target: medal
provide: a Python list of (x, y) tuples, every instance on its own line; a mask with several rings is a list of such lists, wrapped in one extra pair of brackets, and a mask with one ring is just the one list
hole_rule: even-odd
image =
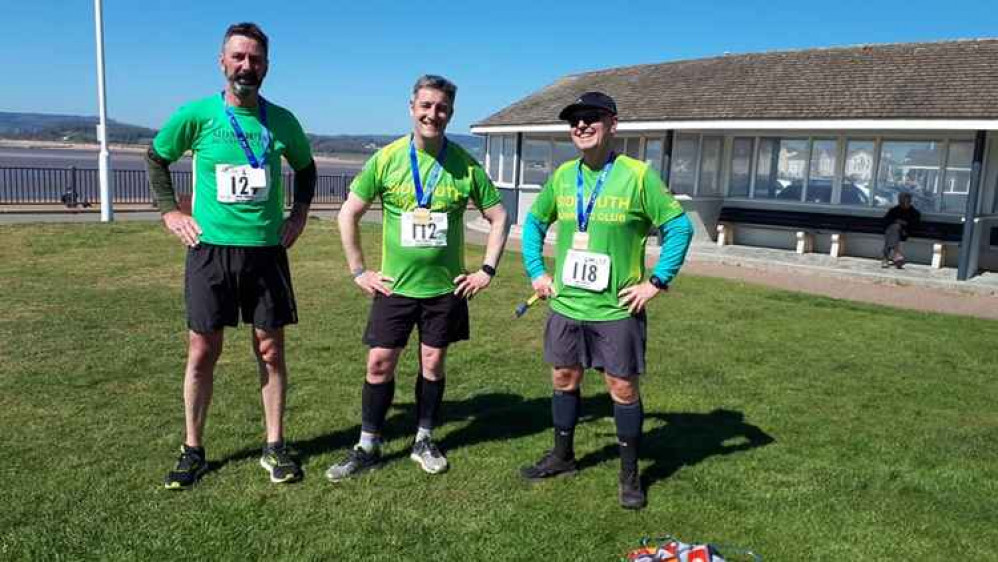
[(425, 225), (430, 223), (431, 219), (431, 211), (427, 208), (422, 207), (418, 207), (413, 210), (413, 223), (419, 225)]
[(573, 236), (572, 248), (575, 250), (588, 250), (589, 246), (589, 237), (588, 232), (575, 232)]

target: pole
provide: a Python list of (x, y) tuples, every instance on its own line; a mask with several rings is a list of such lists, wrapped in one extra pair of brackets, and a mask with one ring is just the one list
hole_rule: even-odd
[(100, 145), (99, 162), (98, 160), (100, 190), (101, 222), (113, 222), (112, 194), (109, 180), (110, 172), (109, 152), (107, 145), (107, 127), (103, 38), (102, 0), (94, 0), (95, 11), (97, 77), (99, 114), (99, 121), (97, 127), (97, 135)]
[(983, 131), (977, 131), (975, 141), (970, 183), (965, 209), (962, 238), (960, 243), (957, 276), (957, 280), (964, 281), (976, 274), (976, 268), (971, 272), (970, 263), (980, 249), (974, 246), (975, 237), (974, 233), (979, 194), (982, 181), (981, 173), (984, 159), (984, 151), (987, 133)]

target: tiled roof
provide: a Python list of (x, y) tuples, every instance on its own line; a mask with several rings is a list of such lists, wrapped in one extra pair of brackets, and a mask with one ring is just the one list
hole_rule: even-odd
[(557, 123), (558, 111), (584, 91), (597, 90), (610, 94), (617, 101), (620, 121), (870, 119), (998, 119), (998, 38), (927, 43), (875, 45), (736, 55), (625, 67), (566, 76), (474, 125), (479, 126), (525, 125)]

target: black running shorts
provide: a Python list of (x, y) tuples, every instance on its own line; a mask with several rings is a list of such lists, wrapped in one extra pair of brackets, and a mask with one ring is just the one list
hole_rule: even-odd
[(282, 246), (252, 247), (222, 246), (202, 243), (188, 250), (186, 263), (185, 286), (188, 326), (193, 332), (206, 333), (221, 329), (225, 326), (237, 326), (241, 314), (242, 322), (266, 330), (273, 330), (298, 321), (297, 313), (286, 249)]
[(377, 293), (374, 297), (367, 326), (362, 341), (370, 347), (393, 348), (404, 348), (414, 327), (418, 327), (420, 342), (431, 347), (444, 348), (453, 343), (469, 339), (469, 317), (467, 301), (451, 293), (428, 298), (414, 298), (397, 295), (385, 296)]
[(645, 313), (614, 321), (580, 321), (552, 312), (547, 320), (544, 343), (544, 357), (546, 362), (557, 367), (580, 366), (599, 370), (616, 377), (625, 378), (639, 375), (644, 372), (647, 331), (647, 323)]

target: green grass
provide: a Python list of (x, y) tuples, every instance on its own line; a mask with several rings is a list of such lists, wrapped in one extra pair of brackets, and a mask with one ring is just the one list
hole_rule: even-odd
[[(472, 302), (472, 341), (456, 345), (448, 361), (447, 424), (438, 431), (453, 466), (445, 476), (425, 476), (406, 456), (412, 429), (414, 353), (403, 355), (396, 405), (390, 414), (387, 467), (355, 481), (332, 485), (321, 474), (357, 437), (365, 350), (360, 341), (368, 306), (348, 277), (334, 227), (314, 220), (291, 256), (302, 323), (289, 330), (289, 437), (303, 455), (307, 479), (296, 486), (272, 486), (257, 464), (263, 424), (247, 330), (229, 331), (207, 429), (209, 457), (217, 466), (193, 492), (170, 493), (160, 485), (182, 439), (181, 381), (185, 355), (182, 285), (183, 250), (160, 227), (149, 224), (15, 226), (0, 228), (0, 290), (4, 304), (0, 320), (0, 424), (4, 435), (0, 443), (0, 560), (284, 559), (312, 560), (614, 560), (643, 536), (674, 533), (685, 539), (749, 546), (771, 560), (998, 560), (998, 388), (995, 369), (998, 324), (984, 320), (911, 312), (771, 290), (728, 281), (685, 276), (650, 308), (649, 370), (642, 385), (648, 418), (642, 466), (650, 483), (648, 509), (627, 513), (616, 506), (616, 460), (610, 404), (600, 381), (591, 375), (585, 388), (585, 414), (576, 445), (584, 469), (578, 477), (529, 487), (517, 479), (516, 468), (537, 458), (550, 444), (549, 381), (540, 353), (544, 311), (539, 307), (513, 322), (512, 308), (529, 292), (515, 254), (507, 255), (493, 288)], [(379, 230), (364, 230), (367, 256), (376, 264)], [(479, 263), (481, 250), (472, 248), (469, 263)]]

